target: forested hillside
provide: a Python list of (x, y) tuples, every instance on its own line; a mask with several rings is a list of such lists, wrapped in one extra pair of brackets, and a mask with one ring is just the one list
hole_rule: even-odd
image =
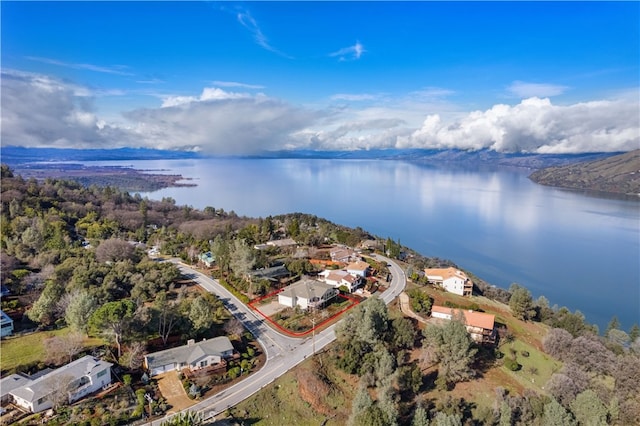
[(612, 193), (636, 195), (640, 194), (640, 150), (635, 150), (630, 152), (603, 159), (556, 167), (547, 168), (534, 172), (530, 177), (534, 182), (546, 185), (567, 188)]

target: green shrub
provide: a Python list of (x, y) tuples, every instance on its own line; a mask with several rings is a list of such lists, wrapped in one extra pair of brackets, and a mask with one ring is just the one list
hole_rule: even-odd
[(506, 358), (504, 361), (505, 368), (506, 367), (512, 371), (518, 371), (521, 367), (521, 366), (515, 359), (511, 358)]

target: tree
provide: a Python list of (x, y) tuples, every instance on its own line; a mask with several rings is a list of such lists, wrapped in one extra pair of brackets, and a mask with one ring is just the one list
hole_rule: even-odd
[(470, 337), (464, 325), (460, 319), (455, 318), (441, 325), (429, 325), (424, 329), (425, 343), (425, 350), (429, 351), (432, 361), (439, 362), (438, 380), (440, 386), (447, 386), (450, 384), (466, 380), (474, 376), (475, 374), (471, 367), (477, 352)]
[(559, 328), (552, 328), (543, 339), (543, 348), (548, 354), (560, 360), (565, 360), (569, 354), (573, 340), (573, 336), (566, 330)]
[(509, 305), (515, 317), (522, 320), (528, 320), (534, 318), (536, 313), (534, 308), (531, 294), (529, 290), (513, 282), (509, 289), (511, 296), (509, 300)]
[(153, 310), (158, 332), (165, 346), (171, 333), (177, 324), (180, 318), (177, 302), (167, 300), (167, 296), (166, 292), (162, 291), (156, 295)]
[(442, 412), (438, 412), (435, 416), (432, 422), (432, 426), (462, 426), (462, 416), (459, 414), (449, 414)]
[(573, 426), (576, 424), (572, 416), (567, 411), (556, 399), (552, 398), (551, 401), (544, 406), (544, 411), (542, 419), (542, 423), (546, 426)]
[(612, 330), (616, 329), (620, 329), (620, 323), (617, 317), (617, 316), (614, 315), (608, 324), (606, 329), (604, 335), (608, 337), (609, 332)]
[(427, 411), (420, 403), (416, 409), (414, 413), (412, 421), (411, 426), (429, 426), (429, 420)]
[(349, 425), (356, 425), (356, 418), (371, 407), (373, 405), (373, 401), (370, 395), (366, 386), (361, 382), (358, 387), (357, 391), (353, 399), (352, 404), (351, 413), (348, 422)]
[(396, 317), (391, 322), (391, 339), (392, 349), (397, 349), (404, 348), (408, 349), (413, 347), (416, 336), (416, 331), (412, 323), (409, 319), (402, 317)]
[(78, 290), (67, 294), (69, 300), (65, 312), (65, 321), (70, 328), (79, 332), (86, 333), (89, 319), (97, 306), (97, 300), (87, 290)]
[(207, 298), (202, 295), (200, 295), (191, 301), (188, 317), (192, 324), (196, 334), (202, 331), (209, 329), (212, 325), (214, 320), (213, 313), (214, 308)]
[(98, 308), (91, 316), (89, 322), (89, 328), (92, 332), (107, 334), (113, 338), (117, 347), (118, 354), (118, 358), (122, 356), (121, 349), (121, 345), (123, 336), (128, 330), (135, 316), (136, 306), (132, 300), (122, 300), (107, 303)]
[(251, 247), (249, 247), (243, 240), (234, 240), (234, 242), (230, 257), (230, 265), (236, 276), (237, 276), (250, 281), (250, 273), (255, 263), (255, 256)]
[(54, 411), (55, 410), (69, 403), (70, 391), (73, 389), (74, 377), (68, 374), (63, 374), (55, 377), (55, 379), (46, 380), (44, 384), (47, 399), (52, 403)]
[(232, 317), (226, 321), (223, 328), (226, 333), (233, 336), (234, 335), (239, 336), (245, 331), (244, 326), (241, 321), (234, 317)]
[(68, 334), (59, 336), (55, 336), (48, 338), (43, 341), (48, 360), (56, 364), (70, 363), (73, 359), (73, 356), (80, 352), (83, 347), (84, 337), (81, 333), (76, 332), (72, 332)]
[(109, 261), (114, 262), (124, 260), (133, 259), (134, 251), (134, 247), (126, 241), (114, 238), (110, 238), (102, 242), (96, 249), (96, 259), (100, 262), (107, 262)]
[(217, 235), (214, 240), (211, 246), (211, 251), (215, 258), (218, 265), (223, 272), (228, 272), (230, 267), (230, 249), (228, 241), (224, 239), (221, 235)]
[(593, 390), (587, 389), (576, 396), (575, 400), (570, 405), (572, 411), (579, 425), (599, 426), (603, 426), (607, 425), (607, 415), (608, 411), (605, 405)]
[(640, 337), (640, 326), (636, 323), (634, 323), (630, 329), (628, 334), (631, 342), (635, 342), (638, 337)]
[(46, 326), (54, 323), (57, 318), (56, 313), (57, 313), (56, 306), (58, 302), (64, 293), (64, 289), (62, 285), (56, 281), (48, 281), (39, 298), (38, 299), (27, 313), (27, 316), (32, 320), (40, 323)]

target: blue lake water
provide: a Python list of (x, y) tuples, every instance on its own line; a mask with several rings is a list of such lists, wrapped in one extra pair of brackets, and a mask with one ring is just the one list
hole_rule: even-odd
[(197, 183), (197, 187), (170, 188), (143, 195), (153, 199), (172, 197), (178, 203), (200, 208), (211, 206), (251, 217), (258, 217), (295, 212), (310, 213), (350, 227), (360, 227), (380, 237), (390, 237), (425, 255), (447, 258), (490, 283), (507, 288), (513, 281), (526, 286), (535, 296), (544, 295), (554, 304), (583, 312), (589, 321), (603, 329), (614, 314), (626, 329), (640, 320), (640, 201), (602, 198), (538, 185), (528, 180), (526, 171), (496, 170), (467, 170), (454, 167), (436, 168), (400, 161), (291, 159), (198, 159), (191, 160), (139, 161), (125, 162), (135, 168), (179, 173)]

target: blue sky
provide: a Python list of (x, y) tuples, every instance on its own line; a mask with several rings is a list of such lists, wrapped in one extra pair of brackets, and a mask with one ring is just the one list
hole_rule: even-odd
[(628, 151), (639, 147), (640, 2), (125, 2), (4, 2), (0, 3), (2, 18), (2, 145), (79, 147), (142, 146), (199, 150), (215, 154), (238, 154), (279, 149), (453, 148), (538, 152)]

